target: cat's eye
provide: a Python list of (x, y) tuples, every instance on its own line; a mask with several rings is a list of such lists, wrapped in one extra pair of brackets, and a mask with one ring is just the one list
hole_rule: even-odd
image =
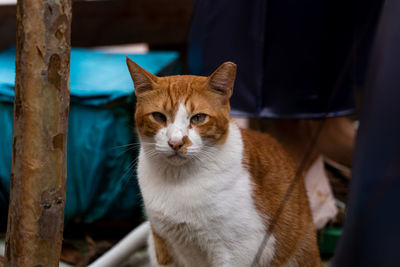
[(167, 120), (166, 116), (163, 114), (159, 112), (154, 112), (153, 111), (152, 116), (154, 119), (155, 120), (160, 123), (165, 123)]
[(204, 122), (207, 116), (206, 114), (200, 113), (198, 114), (197, 114), (191, 117), (190, 122), (193, 124), (199, 124)]

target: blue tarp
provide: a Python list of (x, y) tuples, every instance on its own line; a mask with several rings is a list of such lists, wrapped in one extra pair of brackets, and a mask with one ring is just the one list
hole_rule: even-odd
[[(134, 127), (133, 116), (134, 108), (133, 85), (125, 63), (125, 55), (101, 53), (86, 49), (71, 49), (71, 104), (69, 117), (67, 167), (67, 198), (65, 210), (65, 221), (77, 220), (89, 223), (104, 217), (121, 218), (130, 218), (135, 216), (134, 212), (140, 210), (141, 202), (135, 174), (135, 159), (137, 155), (137, 147), (125, 146), (137, 142)], [(0, 190), (0, 210), (8, 196), (4, 196), (4, 191), (8, 194), (11, 164), (14, 79), (15, 49), (11, 48), (0, 53)], [(133, 55), (127, 55), (132, 59), (151, 72), (157, 74), (169, 65), (177, 63), (178, 53), (174, 52), (152, 52), (147, 54)]]
[[(163, 70), (166, 66), (177, 60), (178, 56), (178, 52), (152, 52), (145, 54), (141, 54), (125, 55), (99, 52), (100, 51), (78, 48), (72, 48), (71, 53), (70, 90), (72, 101), (87, 104), (98, 105), (107, 103), (118, 98), (130, 95), (133, 91), (133, 85), (125, 61), (127, 55), (138, 64), (152, 73), (158, 73)], [(14, 96), (15, 64), (15, 46), (0, 53), (0, 101), (12, 101)]]

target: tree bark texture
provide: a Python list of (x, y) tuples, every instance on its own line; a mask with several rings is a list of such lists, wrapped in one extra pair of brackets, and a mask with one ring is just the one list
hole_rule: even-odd
[(5, 266), (20, 267), (28, 266), (35, 267), (58, 266), (62, 242), (65, 197), (66, 193), (66, 150), (69, 102), (70, 35), (71, 21), (71, 0), (18, 0), (17, 7), (17, 44), (14, 110), (13, 143), (10, 202), (6, 240)]

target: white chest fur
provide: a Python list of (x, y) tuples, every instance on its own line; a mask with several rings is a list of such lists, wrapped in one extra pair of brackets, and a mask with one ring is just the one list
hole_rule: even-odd
[[(160, 159), (148, 159), (143, 148), (140, 154), (138, 169), (139, 183), (144, 200), (147, 214), (154, 230), (166, 240), (176, 261), (182, 266), (250, 266), (253, 259), (265, 234), (265, 226), (255, 207), (252, 197), (249, 172), (242, 166), (243, 144), (239, 130), (236, 125), (231, 123), (227, 140), (224, 145), (208, 151), (206, 157), (198, 161), (193, 161), (178, 167), (169, 165)], [(261, 265), (266, 266), (273, 256), (275, 239), (271, 237), (269, 242), (263, 253)]]

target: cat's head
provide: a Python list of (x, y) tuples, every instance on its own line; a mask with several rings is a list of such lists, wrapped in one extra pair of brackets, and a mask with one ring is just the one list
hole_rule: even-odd
[(201, 159), (201, 157), (207, 157), (207, 151), (225, 142), (229, 129), (230, 118), (229, 114), (230, 110), (229, 100), (232, 94), (236, 72), (236, 65), (231, 62), (224, 63), (212, 74), (208, 77), (184, 75), (180, 76), (158, 77), (145, 70), (127, 57), (127, 64), (134, 83), (137, 102), (135, 117), (137, 129), (141, 140), (142, 146), (150, 148), (149, 155), (163, 158), (169, 163), (175, 165), (181, 165), (191, 160)]

